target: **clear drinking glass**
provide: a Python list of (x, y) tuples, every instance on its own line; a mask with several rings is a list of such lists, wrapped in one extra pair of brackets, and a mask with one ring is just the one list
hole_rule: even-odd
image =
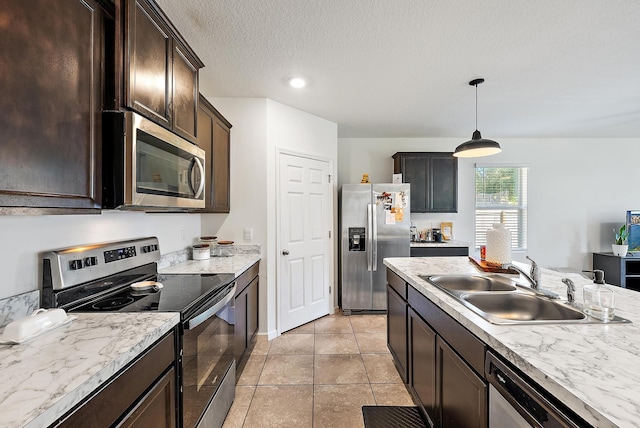
[(597, 285), (589, 285), (584, 287), (583, 291), (584, 305), (584, 312), (593, 317), (604, 321), (608, 321), (614, 319), (615, 309), (615, 296), (613, 290)]

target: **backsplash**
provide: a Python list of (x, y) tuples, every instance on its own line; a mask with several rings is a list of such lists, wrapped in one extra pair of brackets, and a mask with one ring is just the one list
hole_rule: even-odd
[[(163, 269), (192, 259), (192, 251), (190, 247), (179, 251), (162, 255), (158, 263), (158, 270)], [(257, 244), (233, 244), (233, 254), (261, 254), (261, 245)]]
[(31, 313), (40, 307), (40, 291), (36, 290), (20, 294), (0, 300), (0, 329), (15, 320), (31, 314)]

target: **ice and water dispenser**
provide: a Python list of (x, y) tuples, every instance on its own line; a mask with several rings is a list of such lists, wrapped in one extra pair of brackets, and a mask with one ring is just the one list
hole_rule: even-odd
[(365, 227), (348, 227), (349, 245), (349, 251), (365, 251)]

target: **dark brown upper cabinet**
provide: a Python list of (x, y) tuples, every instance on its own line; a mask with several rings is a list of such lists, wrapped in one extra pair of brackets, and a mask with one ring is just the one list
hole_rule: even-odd
[(204, 97), (200, 95), (198, 118), (198, 144), (205, 152), (205, 208), (197, 212), (227, 213), (230, 211), (230, 130), (232, 126)]
[(104, 54), (104, 33), (106, 14), (95, 0), (31, 0), (3, 2), (0, 12), (0, 20), (5, 24), (0, 27), (0, 68), (1, 72), (0, 89), (0, 214), (47, 214), (88, 212), (99, 213), (101, 205), (101, 121)]
[(124, 71), (123, 106), (130, 108), (153, 121), (173, 131), (191, 142), (196, 143), (197, 121), (198, 113), (199, 71), (204, 65), (157, 5), (149, 0), (119, 0), (121, 24), (116, 26), (116, 34), (123, 38), (120, 43), (124, 52), (122, 62)]
[(402, 173), (403, 182), (411, 184), (410, 194), (411, 212), (423, 213), (428, 212), (457, 212), (457, 159), (450, 152), (398, 152), (392, 156), (394, 160), (394, 173)]

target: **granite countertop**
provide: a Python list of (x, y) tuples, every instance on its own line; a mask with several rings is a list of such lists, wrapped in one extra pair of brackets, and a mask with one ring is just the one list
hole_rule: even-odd
[(159, 269), (158, 272), (162, 274), (208, 274), (225, 273), (234, 274), (236, 278), (261, 259), (261, 254), (251, 254), (238, 254), (228, 257), (214, 257), (204, 260), (189, 260), (164, 268)]
[(466, 242), (454, 240), (448, 240), (450, 241), (438, 242), (411, 242), (410, 245), (412, 247), (469, 247), (470, 245)]
[[(640, 313), (640, 293), (607, 285), (616, 292), (616, 315), (629, 319), (633, 324), (592, 324), (496, 325), (489, 323), (464, 306), (455, 299), (419, 278), (419, 274), (476, 274), (480, 273), (469, 261), (467, 257), (434, 257), (430, 258), (386, 258), (384, 264), (404, 279), (501, 355), (520, 369), (562, 402), (592, 425), (600, 427), (637, 427), (640, 413)], [(566, 287), (560, 280), (565, 277), (571, 278), (576, 285), (576, 301), (582, 304), (582, 288), (592, 282), (577, 273), (563, 273), (542, 269), (541, 287), (566, 297)], [(516, 263), (526, 268), (526, 264)], [(515, 274), (506, 276), (516, 278)]]
[(0, 391), (0, 427), (47, 427), (82, 400), (114, 374), (124, 367), (176, 325), (179, 321), (179, 313), (142, 312), (138, 313), (76, 313), (77, 318), (70, 323), (20, 345), (0, 345), (0, 377), (2, 384)]

